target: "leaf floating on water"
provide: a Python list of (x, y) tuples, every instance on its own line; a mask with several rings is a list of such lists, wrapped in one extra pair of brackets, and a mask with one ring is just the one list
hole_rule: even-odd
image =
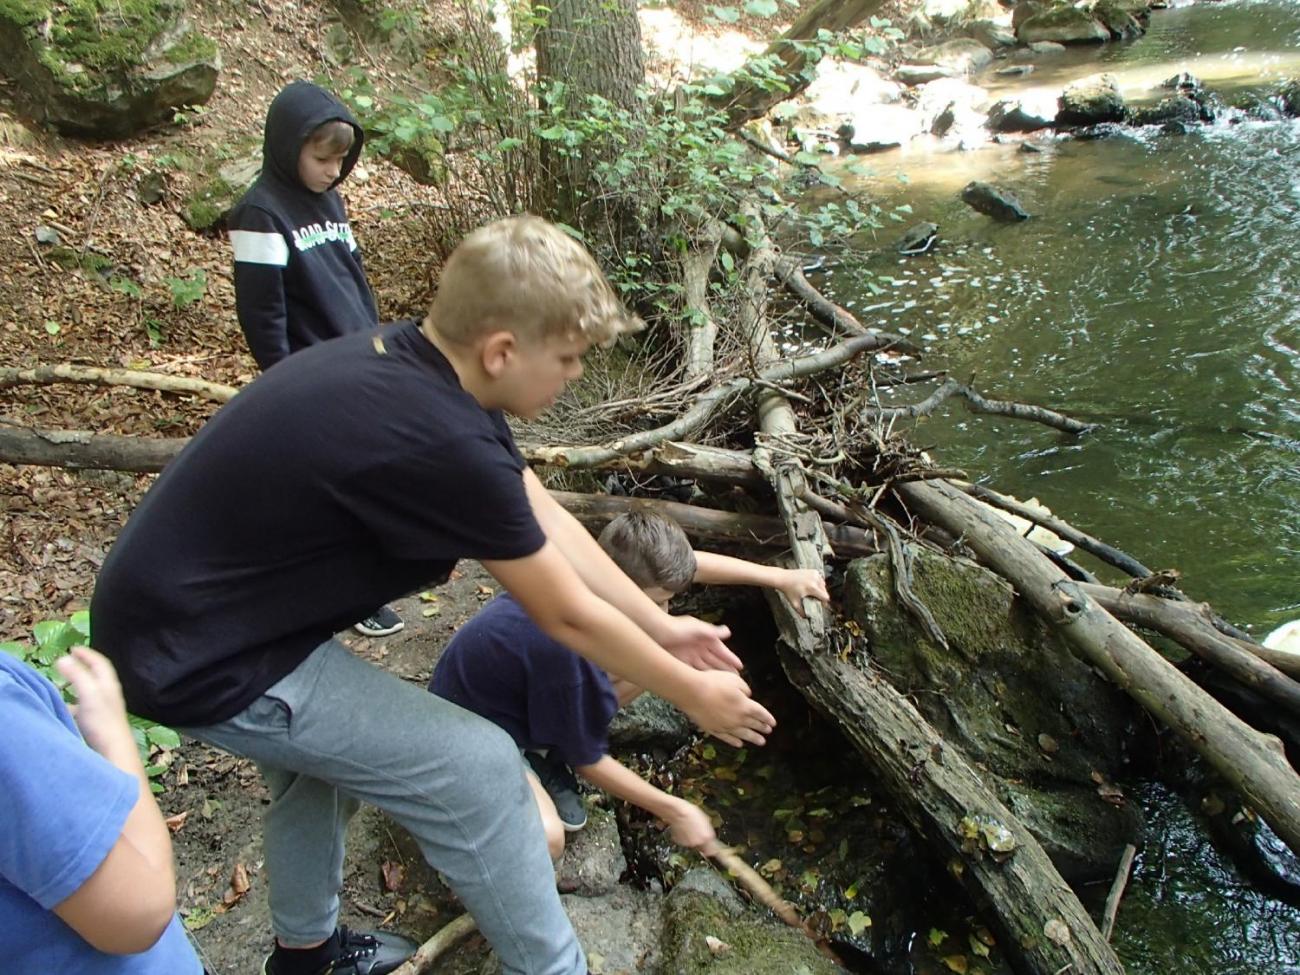
[(767, 876), (772, 876), (783, 869), (783, 865), (781, 859), (772, 858), (759, 867), (759, 872)]
[(1070, 943), (1071, 939), (1071, 933), (1069, 928), (1063, 921), (1054, 918), (1048, 921), (1044, 927), (1044, 934), (1049, 940), (1058, 945), (1064, 946)]
[(936, 928), (932, 928), (929, 933), (928, 938), (929, 944), (933, 947), (937, 947), (943, 943), (948, 937), (947, 932), (941, 930)]
[(852, 935), (857, 936), (872, 926), (872, 919), (866, 913), (859, 911), (854, 911), (848, 918), (848, 925)]
[(964, 955), (951, 955), (943, 958), (942, 960), (946, 967), (953, 972), (963, 975), (968, 971), (968, 958)]
[(1048, 755), (1053, 755), (1059, 752), (1060, 748), (1059, 743), (1050, 735), (1044, 733), (1038, 735), (1038, 745), (1043, 752)]
[(974, 934), (970, 934), (968, 939), (970, 947), (972, 953), (980, 957), (985, 958), (989, 957), (990, 951), (989, 946)]

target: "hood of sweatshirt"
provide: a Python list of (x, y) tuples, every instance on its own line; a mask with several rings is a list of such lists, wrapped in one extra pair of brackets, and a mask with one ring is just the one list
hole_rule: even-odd
[(311, 193), (298, 177), (298, 164), (301, 150), (309, 135), (322, 124), (337, 119), (353, 127), (355, 138), (341, 166), (339, 177), (330, 188), (334, 188), (345, 179), (356, 164), (364, 142), (364, 132), (345, 105), (331, 93), (314, 84), (299, 80), (291, 83), (280, 91), (273, 100), (268, 110), (264, 133), (263, 154), (263, 174), (269, 174), (284, 184)]

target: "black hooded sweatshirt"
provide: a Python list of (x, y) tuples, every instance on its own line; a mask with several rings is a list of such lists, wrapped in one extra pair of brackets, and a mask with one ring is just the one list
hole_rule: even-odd
[[(231, 212), (227, 221), (234, 252), (234, 279), (238, 319), (254, 358), (263, 371), (298, 349), (338, 336), (377, 327), (378, 315), (341, 197), (335, 189), (352, 170), (361, 152), (364, 132), (345, 106), (330, 93), (309, 82), (294, 81), (279, 92), (269, 108), (264, 132), (263, 169), (257, 180)], [(310, 134), (324, 123), (338, 119), (352, 126), (356, 135), (335, 183), (325, 192), (312, 192), (298, 177), (299, 155)]]

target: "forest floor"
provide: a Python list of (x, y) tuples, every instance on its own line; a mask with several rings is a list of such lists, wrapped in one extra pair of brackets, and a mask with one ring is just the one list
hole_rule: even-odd
[[(223, 234), (194, 234), (180, 218), (180, 204), (197, 180), (193, 161), (216, 149), (259, 137), (266, 107), (276, 90), (293, 78), (321, 78), (333, 70), (324, 52), (327, 32), (338, 27), (327, 0), (252, 5), (233, 0), (204, 0), (195, 19), (220, 43), (224, 65), (213, 99), (170, 126), (115, 144), (72, 141), (26, 127), (9, 113), (10, 94), (0, 82), (0, 249), (0, 368), (65, 363), (138, 369), (240, 386), (256, 375), (235, 318), (229, 246)], [(214, 975), (257, 971), (271, 937), (260, 851), (260, 815), (267, 796), (254, 765), (189, 741), (172, 755), (159, 801), (173, 822), (182, 911)], [(153, 479), (149, 475), (0, 465), (0, 640), (30, 640), (32, 624), (87, 608), (97, 570), (121, 527)], [(382, 159), (366, 156), (342, 188), (384, 321), (419, 314), (428, 302), (440, 257), (431, 191)], [(111, 386), (62, 384), (0, 387), (0, 422), (23, 427), (149, 436), (192, 435), (217, 408), (205, 399)], [(344, 921), (355, 926), (389, 925), (422, 938), (446, 919), (428, 889), (439, 886), (407, 839), (371, 810), (354, 827), (344, 894)], [(398, 602), (407, 630), (383, 641), (343, 635), (359, 654), (419, 684), (428, 679), (438, 648), (493, 590), (477, 564), (469, 564), (435, 595)], [(761, 45), (771, 21), (720, 31), (702, 24), (701, 5), (688, 9), (694, 28), (666, 7), (646, 11), (646, 43), (686, 58), (712, 51), (719, 66)], [(358, 45), (361, 67), (378, 87), (402, 67), (382, 46)], [(146, 204), (141, 182), (153, 173), (163, 176), (163, 198)], [(57, 233), (56, 245), (37, 241), (37, 227)]]

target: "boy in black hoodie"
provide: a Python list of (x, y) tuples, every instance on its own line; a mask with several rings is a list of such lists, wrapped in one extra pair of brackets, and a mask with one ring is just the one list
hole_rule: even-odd
[[(306, 81), (294, 81), (279, 92), (269, 108), (265, 125), (262, 174), (227, 217), (233, 251), (237, 317), (257, 364), (263, 371), (295, 351), (324, 340), (378, 327), (378, 314), (338, 187), (355, 166), (364, 142), (364, 131), (345, 106), (329, 92)], [(405, 625), (395, 611), (385, 605), (354, 626), (363, 635), (377, 637), (397, 632)]]

